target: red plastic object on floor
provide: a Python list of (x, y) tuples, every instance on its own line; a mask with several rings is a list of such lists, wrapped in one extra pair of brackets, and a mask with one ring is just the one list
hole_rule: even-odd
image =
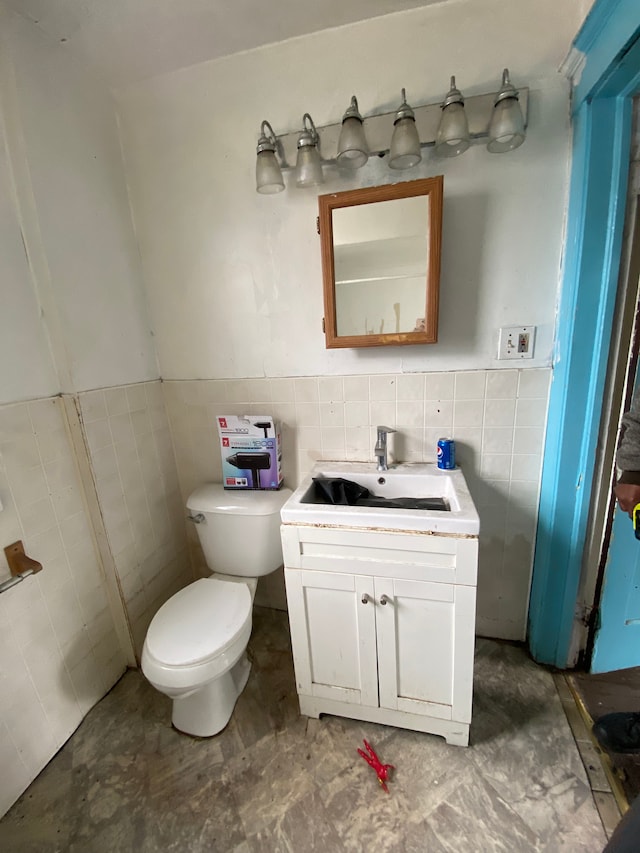
[(386, 783), (389, 778), (390, 771), (396, 769), (393, 765), (381, 763), (375, 751), (367, 741), (363, 740), (367, 753), (359, 748), (357, 750), (358, 754), (375, 770), (379, 783), (385, 792), (390, 793)]

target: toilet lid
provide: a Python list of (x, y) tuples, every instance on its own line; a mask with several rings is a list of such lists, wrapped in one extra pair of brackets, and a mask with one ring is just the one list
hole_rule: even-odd
[(147, 651), (159, 662), (171, 666), (190, 665), (202, 662), (221, 653), (234, 642), (245, 626), (251, 615), (251, 594), (246, 584), (205, 578), (190, 584), (171, 597), (158, 611), (151, 621), (146, 638)]

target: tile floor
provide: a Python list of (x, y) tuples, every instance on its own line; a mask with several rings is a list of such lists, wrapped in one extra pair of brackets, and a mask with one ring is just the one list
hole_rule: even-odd
[[(438, 737), (333, 717), (316, 720), (299, 717), (285, 613), (257, 608), (250, 650), (255, 665), (228, 728), (216, 738), (200, 740), (180, 735), (170, 727), (170, 702), (151, 688), (138, 671), (130, 671), (92, 711), (72, 737), (0, 823), (0, 849), (13, 853), (112, 853), (164, 851), (258, 853), (325, 851), (418, 851), (462, 853), (490, 851), (600, 853), (606, 840), (585, 772), (550, 673), (532, 663), (517, 645), (478, 640), (472, 744), (468, 749), (450, 746)], [(379, 787), (372, 772), (355, 752), (365, 736), (385, 760), (397, 766), (388, 796)]]

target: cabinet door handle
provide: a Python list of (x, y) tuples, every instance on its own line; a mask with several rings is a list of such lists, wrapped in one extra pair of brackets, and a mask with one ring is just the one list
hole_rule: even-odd
[(391, 598), (390, 598), (385, 594), (383, 594), (380, 598), (380, 605), (386, 605), (389, 603), (393, 604), (393, 602)]
[(373, 601), (372, 597), (369, 594), (365, 593), (362, 596), (361, 600), (364, 605), (368, 604), (368, 603)]

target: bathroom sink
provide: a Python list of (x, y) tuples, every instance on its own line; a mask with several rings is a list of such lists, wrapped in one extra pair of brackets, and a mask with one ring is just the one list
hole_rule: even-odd
[[(373, 463), (344, 462), (319, 462), (284, 505), (281, 512), (282, 524), (301, 524), (412, 531), (458, 535), (477, 535), (479, 531), (479, 519), (461, 469), (441, 470), (433, 463), (400, 464), (382, 472), (376, 471)], [(318, 502), (313, 478), (343, 478), (368, 489), (371, 494), (381, 498), (443, 498), (444, 509), (401, 508), (392, 505), (386, 506), (338, 505)]]

